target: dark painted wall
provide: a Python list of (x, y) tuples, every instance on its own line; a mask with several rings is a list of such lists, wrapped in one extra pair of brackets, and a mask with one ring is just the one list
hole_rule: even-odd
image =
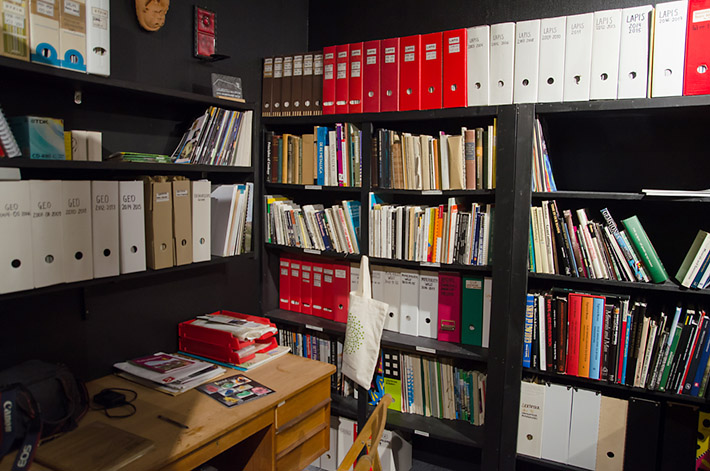
[(643, 0), (556, 0), (552, 1), (536, 0), (445, 0), (441, 1), (421, 0), (382, 1), (372, 0), (362, 0), (355, 2), (339, 2), (336, 8), (332, 2), (325, 0), (310, 0), (309, 5), (309, 45), (313, 50), (330, 45), (432, 32), (481, 25), (583, 13), (606, 9), (650, 4)]
[[(13, 295), (0, 297), (0, 369), (34, 358), (65, 363), (86, 380), (110, 373), (112, 363), (157, 351), (175, 351), (177, 347), (177, 324), (198, 314), (223, 309), (258, 313), (258, 262), (253, 258), (236, 258), (227, 264), (192, 269), (171, 274), (158, 273), (153, 276), (81, 288), (55, 290), (48, 294)], [(261, 94), (261, 57), (307, 49), (307, 0), (269, 0), (257, 2), (202, 0), (198, 4), (216, 12), (217, 52), (231, 56), (229, 60), (211, 64), (192, 58), (193, 1), (172, 0), (165, 27), (151, 34), (139, 28), (133, 0), (111, 1), (112, 78), (178, 90), (210, 94), (210, 72), (241, 76), (246, 100), (259, 103)], [(37, 114), (64, 118), (67, 129), (98, 129), (104, 131), (104, 154), (119, 150), (134, 150), (148, 152), (171, 152), (188, 123), (203, 111), (203, 107), (180, 104), (160, 105), (137, 101), (120, 93), (98, 94), (89, 91), (84, 94), (84, 103), (79, 106), (72, 104), (73, 92), (67, 87), (15, 75), (0, 80), (0, 103), (8, 115)], [(87, 175), (61, 173), (40, 178), (97, 178), (97, 174)]]

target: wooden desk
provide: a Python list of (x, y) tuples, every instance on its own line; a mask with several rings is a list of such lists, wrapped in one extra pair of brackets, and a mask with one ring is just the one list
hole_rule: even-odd
[[(138, 392), (135, 416), (123, 419), (109, 419), (100, 411), (89, 411), (78, 427), (83, 427), (95, 421), (102, 421), (152, 440), (155, 444), (155, 448), (125, 468), (133, 470), (183, 470), (192, 469), (211, 460), (219, 469), (277, 470), (281, 471), (303, 469), (329, 448), (330, 376), (336, 371), (334, 366), (288, 354), (256, 369), (246, 375), (274, 390), (272, 394), (229, 409), (201, 392), (193, 390), (174, 397), (149, 389), (112, 375), (91, 382), (87, 385), (91, 397), (102, 389), (112, 387), (129, 388)], [(157, 418), (160, 414), (187, 425), (190, 429), (183, 429)], [(11, 461), (9, 456), (4, 459), (2, 468), (10, 469)], [(229, 463), (229, 467), (219, 468), (219, 462)], [(238, 374), (235, 369), (227, 374)]]

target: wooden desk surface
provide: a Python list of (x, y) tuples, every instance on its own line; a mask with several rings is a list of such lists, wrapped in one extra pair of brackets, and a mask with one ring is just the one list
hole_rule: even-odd
[[(138, 397), (133, 403), (137, 409), (136, 415), (122, 419), (110, 419), (101, 411), (89, 411), (79, 424), (80, 428), (96, 421), (102, 421), (152, 440), (156, 447), (144, 456), (129, 465), (131, 470), (147, 470), (160, 469), (207, 446), (219, 444), (220, 439), (225, 438), (224, 446), (232, 446), (228, 435), (232, 434), (232, 441), (239, 441), (254, 432), (273, 423), (273, 411), (285, 399), (330, 376), (335, 370), (334, 366), (288, 354), (245, 374), (250, 378), (274, 390), (274, 393), (234, 407), (229, 408), (195, 389), (174, 397), (150, 389), (113, 375), (100, 378), (87, 384), (90, 397), (105, 388), (128, 388), (138, 392)], [(187, 425), (190, 429), (183, 429), (157, 418), (160, 414)], [(11, 468), (11, 456), (7, 456), (3, 461), (2, 469)], [(227, 376), (241, 373), (236, 370), (228, 370)], [(245, 428), (246, 436), (241, 431), (240, 427)]]

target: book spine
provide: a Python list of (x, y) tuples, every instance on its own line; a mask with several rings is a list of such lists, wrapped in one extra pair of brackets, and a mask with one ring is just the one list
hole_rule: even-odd
[(533, 330), (534, 301), (533, 296), (534, 295), (528, 294), (526, 298), (526, 311), (525, 316), (524, 337), (523, 360), (523, 368), (530, 368), (531, 366), (532, 328)]
[(637, 216), (633, 216), (622, 221), (627, 231), (632, 243), (638, 252), (654, 283), (662, 283), (668, 279), (668, 275), (662, 263), (641, 224)]

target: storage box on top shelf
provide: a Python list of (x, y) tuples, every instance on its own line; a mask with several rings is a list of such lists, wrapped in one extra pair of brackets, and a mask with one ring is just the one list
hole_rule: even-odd
[(64, 129), (64, 120), (46, 117), (27, 116), (11, 117), (8, 121), (22, 153), (22, 157), (33, 159), (52, 160), (65, 160)]

